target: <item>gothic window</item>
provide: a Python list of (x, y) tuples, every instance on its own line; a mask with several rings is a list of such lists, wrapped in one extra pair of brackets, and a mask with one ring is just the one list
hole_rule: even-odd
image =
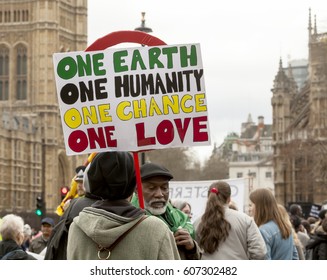
[(1, 46), (0, 49), (0, 101), (7, 100), (8, 100), (9, 94), (9, 49), (3, 46)]
[(28, 20), (28, 10), (23, 10), (22, 13), (22, 21), (27, 22)]
[(10, 11), (5, 11), (4, 14), (4, 22), (10, 22), (10, 19), (11, 15)]
[(19, 22), (21, 20), (20, 17), (20, 10), (15, 10), (14, 13), (14, 22)]
[(19, 100), (26, 100), (27, 98), (27, 51), (26, 47), (22, 46), (18, 46), (16, 50), (17, 50), (16, 55), (16, 99)]

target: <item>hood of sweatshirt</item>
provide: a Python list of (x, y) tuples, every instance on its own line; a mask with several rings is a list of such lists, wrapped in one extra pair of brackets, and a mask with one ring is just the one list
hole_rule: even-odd
[[(102, 208), (88, 207), (84, 208), (79, 214), (79, 216), (74, 219), (74, 223), (91, 239), (96, 243), (102, 247), (106, 248), (111, 246), (122, 234), (128, 230), (141, 219), (142, 216), (144, 216), (144, 211), (140, 209), (140, 211), (135, 211), (136, 207), (130, 206), (134, 214), (132, 215), (127, 214), (123, 215), (108, 211), (108, 206), (106, 211)], [(122, 209), (119, 209), (120, 214)], [(133, 235), (133, 232), (128, 233)], [(132, 213), (129, 210), (128, 213)]]

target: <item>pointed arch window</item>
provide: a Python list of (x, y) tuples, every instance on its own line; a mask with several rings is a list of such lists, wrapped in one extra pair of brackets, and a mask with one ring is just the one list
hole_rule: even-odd
[(9, 96), (9, 50), (8, 48), (4, 46), (0, 46), (0, 101), (8, 100)]
[(19, 100), (26, 100), (27, 98), (27, 51), (26, 47), (22, 46), (18, 46), (17, 48), (16, 59), (16, 99)]

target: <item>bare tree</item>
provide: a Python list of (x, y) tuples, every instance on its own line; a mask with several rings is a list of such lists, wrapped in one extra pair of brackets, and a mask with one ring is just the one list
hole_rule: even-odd
[(201, 173), (200, 179), (203, 180), (210, 180), (227, 179), (229, 175), (228, 176), (229, 173), (228, 162), (221, 157), (216, 153), (213, 151), (212, 155), (210, 157), (206, 162), (205, 160), (204, 166)]
[(145, 152), (145, 162), (152, 162), (160, 164), (164, 166), (170, 170), (174, 177), (174, 180), (193, 180), (197, 177), (194, 171), (200, 173), (200, 163), (194, 154), (191, 148), (185, 147), (180, 148), (174, 148), (164, 149), (149, 151)]

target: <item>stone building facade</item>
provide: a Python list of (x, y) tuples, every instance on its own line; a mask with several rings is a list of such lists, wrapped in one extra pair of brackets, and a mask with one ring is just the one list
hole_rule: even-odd
[[(287, 205), (291, 202), (297, 202), (321, 204), (327, 197), (327, 80), (327, 33), (318, 33), (315, 19), (312, 25), (311, 12), (309, 14), (308, 39), (308, 76), (307, 80), (302, 88), (298, 88), (291, 71), (285, 72), (280, 61), (279, 69), (273, 83), (271, 103), (273, 108), (273, 125), (272, 132), (273, 136), (274, 158), (274, 173), (275, 195), (279, 202)], [(290, 65), (287, 69), (292, 69)]]
[(86, 49), (87, 43), (87, 0), (2, 0), (0, 8), (0, 113), (2, 120), (0, 127), (0, 216), (10, 213), (16, 213), (24, 217), (25, 221), (35, 226), (39, 226), (39, 221), (34, 213), (37, 196), (42, 196), (46, 202), (47, 215), (55, 217), (54, 211), (60, 202), (60, 186), (69, 185), (74, 174), (75, 167), (85, 162), (86, 156), (66, 156), (56, 91), (52, 58), (53, 53)]

